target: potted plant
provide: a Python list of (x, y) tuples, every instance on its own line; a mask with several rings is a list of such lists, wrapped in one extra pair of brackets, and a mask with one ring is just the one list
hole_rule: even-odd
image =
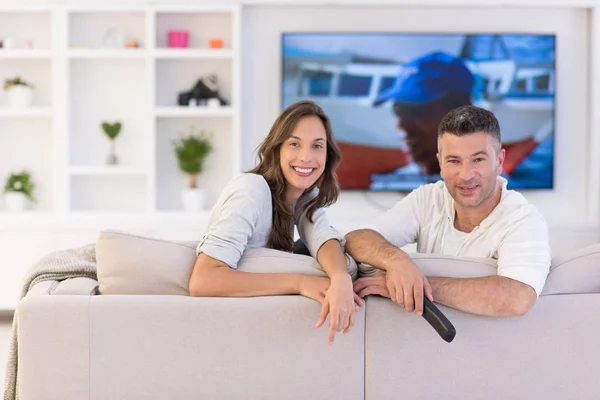
[(121, 131), (122, 125), (120, 122), (111, 123), (104, 121), (101, 125), (102, 129), (110, 141), (110, 152), (107, 158), (107, 165), (116, 165), (118, 162), (118, 158), (116, 154), (116, 149), (115, 140)]
[(8, 94), (9, 105), (12, 107), (21, 108), (25, 108), (30, 107), (33, 101), (33, 90), (34, 86), (32, 84), (22, 80), (20, 76), (16, 76), (15, 78), (11, 79), (6, 79), (4, 85), (4, 89)]
[(35, 188), (35, 184), (32, 182), (31, 175), (28, 171), (23, 171), (19, 173), (11, 173), (7, 179), (4, 189), (4, 198), (7, 209), (12, 212), (18, 212), (25, 211), (35, 200), (33, 196), (33, 192)]
[(204, 170), (204, 163), (207, 157), (212, 152), (212, 147), (209, 134), (202, 130), (196, 135), (192, 127), (189, 135), (173, 141), (179, 169), (190, 178), (189, 179), (185, 188), (182, 193), (182, 200), (184, 211), (189, 212), (200, 212), (204, 207), (205, 191), (198, 187), (198, 177)]

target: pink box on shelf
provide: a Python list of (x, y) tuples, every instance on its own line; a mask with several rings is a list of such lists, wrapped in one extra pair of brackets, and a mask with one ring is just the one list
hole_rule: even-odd
[(187, 48), (189, 43), (189, 31), (185, 30), (169, 30), (168, 33), (168, 47), (173, 48)]

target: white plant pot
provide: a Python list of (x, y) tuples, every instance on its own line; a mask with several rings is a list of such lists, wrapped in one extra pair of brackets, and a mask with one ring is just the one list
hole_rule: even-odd
[(30, 202), (24, 193), (18, 192), (8, 192), (4, 194), (4, 200), (7, 210), (11, 212), (21, 212), (25, 211), (29, 208)]
[(182, 202), (184, 211), (192, 213), (195, 212), (200, 212), (204, 210), (205, 200), (205, 190), (196, 188), (197, 189), (184, 189), (182, 192)]
[(10, 106), (16, 108), (26, 108), (31, 107), (33, 100), (33, 89), (22, 85), (16, 85), (8, 90), (8, 98)]

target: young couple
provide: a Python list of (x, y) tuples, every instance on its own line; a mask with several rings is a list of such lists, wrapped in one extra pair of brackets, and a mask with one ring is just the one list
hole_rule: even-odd
[[(363, 297), (372, 294), (388, 297), (410, 312), (422, 313), (423, 297), (454, 308), (481, 315), (524, 315), (532, 307), (543, 288), (550, 264), (547, 227), (543, 216), (518, 193), (506, 189), (506, 180), (500, 177), (504, 158), (498, 122), (490, 111), (472, 106), (461, 107), (448, 113), (440, 124), (438, 134), (438, 155), (443, 181), (423, 186), (411, 193), (367, 227), (349, 233), (344, 237), (329, 225), (324, 208), (336, 202), (339, 192), (335, 170), (340, 161), (340, 152), (334, 140), (329, 119), (320, 107), (309, 101), (302, 101), (288, 107), (277, 119), (258, 150), (259, 162), (254, 169), (233, 179), (225, 188), (212, 211), (206, 232), (197, 248), (198, 257), (189, 282), (191, 295), (207, 297), (241, 297), (296, 294), (319, 301), (322, 306), (316, 327), (322, 327), (329, 313), (329, 344), (337, 332), (348, 333), (354, 327), (354, 313), (364, 304)], [(327, 274), (328, 278), (291, 274), (247, 273), (235, 270), (245, 248), (264, 247), (289, 252), (293, 250), (294, 224), (301, 238)], [(466, 279), (426, 277), (400, 248), (409, 243), (417, 243), (417, 251), (458, 256), (487, 257), (497, 259), (498, 275), (489, 277)], [(344, 251), (357, 261), (379, 270), (381, 274), (370, 274), (355, 281), (348, 271)]]

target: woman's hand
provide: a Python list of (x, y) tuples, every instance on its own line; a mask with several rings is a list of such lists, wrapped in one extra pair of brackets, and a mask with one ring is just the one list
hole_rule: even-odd
[(342, 332), (345, 334), (351, 331), (355, 323), (355, 318), (354, 314), (362, 304), (362, 301), (353, 290), (352, 281), (350, 275), (344, 274), (345, 275), (334, 276), (326, 293), (325, 298), (322, 304), (321, 312), (316, 326), (321, 327), (325, 321), (328, 314), (330, 314), (329, 327), (329, 344), (333, 343), (336, 332)]
[(345, 333), (349, 332), (354, 326), (354, 314), (365, 302), (353, 291), (352, 281), (349, 275), (343, 275), (332, 280), (324, 277), (303, 276), (301, 281), (299, 294), (317, 301), (322, 304), (321, 311), (316, 327), (318, 328), (322, 326), (326, 319), (328, 314), (331, 313), (329, 327), (329, 344), (333, 343), (335, 333), (342, 331)]

